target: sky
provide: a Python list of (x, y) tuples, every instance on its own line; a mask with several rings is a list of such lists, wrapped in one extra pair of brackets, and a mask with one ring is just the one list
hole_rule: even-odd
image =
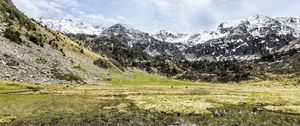
[(256, 14), (264, 15), (272, 17), (300, 17), (300, 0), (12, 0), (18, 8), (31, 18), (56, 18), (54, 19), (67, 18), (104, 27), (108, 27), (114, 24), (119, 23), (126, 24), (134, 28), (153, 33), (157, 32), (162, 29), (181, 33), (195, 33), (213, 28), (219, 24), (228, 21), (240, 18), (244, 18)]

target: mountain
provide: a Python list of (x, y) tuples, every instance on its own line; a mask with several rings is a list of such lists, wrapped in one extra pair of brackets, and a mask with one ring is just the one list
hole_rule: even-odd
[(46, 26), (55, 30), (59, 31), (63, 33), (82, 34), (96, 35), (100, 35), (102, 32), (104, 28), (99, 26), (94, 26), (90, 24), (87, 24), (80, 22), (69, 19), (47, 19), (42, 18), (38, 19), (38, 22), (45, 26)]
[(285, 25), (295, 29), (296, 30), (298, 34), (296, 34), (296, 36), (300, 36), (299, 31), (300, 33), (300, 19), (299, 18), (287, 17), (280, 17), (275, 19), (277, 20), (281, 23)]
[(123, 44), (132, 48), (135, 48), (145, 52), (150, 55), (153, 56), (165, 56), (176, 57), (179, 59), (183, 59), (184, 57), (177, 46), (174, 45), (167, 42), (162, 42), (158, 40), (157, 40), (148, 34), (150, 33), (143, 32), (129, 27), (125, 25), (120, 24), (116, 24), (104, 30), (101, 35), (109, 37), (114, 39), (117, 40)]
[[(249, 60), (258, 59), (265, 55), (273, 53), (288, 45), (293, 40), (300, 35), (299, 28), (300, 26), (299, 19), (295, 18), (272, 18), (261, 15), (254, 15), (249, 17), (226, 22), (220, 24), (214, 29), (194, 34), (176, 33), (164, 30), (162, 30), (155, 34), (151, 35), (148, 33), (134, 29), (122, 24), (117, 24), (105, 29), (101, 32), (100, 36), (105, 36), (113, 38), (130, 47), (141, 50), (152, 56), (165, 56), (172, 57), (179, 60), (184, 59), (191, 61), (206, 60), (214, 61), (227, 60)], [(64, 25), (59, 28), (63, 29)]]
[(163, 30), (158, 33), (153, 35), (156, 39), (168, 42), (175, 42), (186, 43), (194, 45), (201, 44), (213, 39), (223, 38), (229, 35), (246, 34), (244, 35), (249, 34), (255, 37), (261, 37), (265, 36), (269, 34), (273, 34), (282, 35), (293, 34), (295, 37), (300, 36), (300, 19), (283, 17), (274, 19), (266, 16), (260, 15), (254, 15), (249, 17), (235, 20), (222, 23), (217, 27), (214, 29), (208, 30), (200, 33), (192, 34), (174, 33)]
[(195, 56), (191, 60), (201, 60), (205, 59), (210, 60), (231, 60), (235, 59), (240, 60), (248, 60), (259, 59), (264, 55), (271, 54), (278, 51), (282, 48), (290, 44), (290, 42), (296, 39), (299, 35), (299, 31), (297, 27), (290, 27), (286, 22), (282, 23), (279, 21), (266, 16), (259, 15), (255, 15), (244, 19), (240, 19), (229, 22), (222, 23), (218, 26), (217, 31), (212, 32), (217, 34), (221, 33), (223, 37), (216, 38), (209, 40), (202, 44), (197, 45), (187, 49), (185, 52), (186, 54)]
[(151, 36), (158, 40), (165, 42), (175, 43), (179, 43), (190, 44), (188, 43), (183, 43), (188, 41), (187, 40), (191, 37), (189, 34), (179, 33), (175, 33), (170, 31), (164, 30), (160, 30), (162, 31), (158, 31), (160, 32), (153, 35)]
[(69, 36), (77, 40), (86, 48), (98, 54), (112, 59), (111, 61), (123, 68), (134, 67), (144, 70), (151, 73), (159, 73), (159, 74), (180, 79), (212, 81), (216, 80), (224, 82), (231, 81), (237, 81), (250, 79), (253, 75), (262, 75), (256, 73), (264, 73), (264, 70), (271, 72), (277, 72), (284, 69), (287, 66), (295, 68), (299, 66), (292, 57), (291, 54), (298, 56), (298, 52), (292, 50), (298, 50), (299, 41), (295, 41), (299, 35), (299, 19), (295, 18), (272, 18), (261, 15), (254, 15), (249, 17), (221, 23), (214, 29), (194, 34), (176, 33), (164, 30), (152, 35), (146, 32), (141, 31), (124, 24), (116, 24), (103, 30), (99, 35), (79, 34), (75, 34), (69, 33)]
[[(271, 54), (278, 51), (282, 48), (290, 44), (291, 41), (299, 37), (299, 25), (300, 27), (299, 19), (295, 18), (276, 18), (274, 19), (266, 16), (260, 15), (254, 15), (249, 17), (232, 21), (222, 23), (215, 29), (205, 31), (201, 33), (195, 34), (190, 35), (184, 34), (184, 37), (180, 36), (183, 34), (176, 34), (168, 32), (161, 32), (153, 35), (156, 39), (172, 43), (180, 43), (185, 44), (189, 47), (181, 50), (186, 59), (191, 61), (204, 60), (216, 61), (225, 60), (247, 60), (260, 59), (264, 55)], [(187, 38), (188, 35), (191, 38)]]

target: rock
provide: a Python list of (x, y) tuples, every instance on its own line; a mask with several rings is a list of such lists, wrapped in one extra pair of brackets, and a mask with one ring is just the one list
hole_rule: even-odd
[(3, 60), (1, 60), (1, 63), (4, 65), (6, 65), (6, 62)]
[(15, 66), (11, 66), (11, 68), (15, 69), (19, 69), (19, 67)]
[(106, 77), (105, 76), (104, 81), (112, 81), (112, 77)]
[(6, 74), (5, 77), (6, 78), (10, 78), (12, 76), (10, 74)]
[(119, 112), (122, 113), (127, 113), (128, 111), (124, 109), (120, 109)]

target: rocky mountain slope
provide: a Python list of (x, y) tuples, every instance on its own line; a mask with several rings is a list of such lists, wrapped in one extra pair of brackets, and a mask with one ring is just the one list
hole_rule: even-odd
[[(33, 83), (54, 84), (69, 84), (98, 83), (98, 81), (106, 77), (109, 69), (111, 70), (120, 71), (117, 67), (106, 58), (102, 57), (80, 45), (75, 41), (61, 33), (41, 26), (39, 23), (29, 19), (15, 7), (10, 0), (1, 0), (0, 3), (0, 66), (0, 80), (9, 80)], [(103, 68), (103, 64), (110, 67)]]
[(144, 32), (131, 28), (130, 28), (125, 25), (120, 24), (116, 24), (104, 30), (102, 33), (103, 36), (109, 37), (114, 39), (117, 40), (123, 44), (132, 48), (138, 49), (143, 51), (152, 56), (166, 56), (175, 57), (175, 55), (178, 59), (182, 59), (184, 58), (179, 49), (174, 45), (166, 42), (162, 42), (155, 39), (148, 34), (149, 33)]

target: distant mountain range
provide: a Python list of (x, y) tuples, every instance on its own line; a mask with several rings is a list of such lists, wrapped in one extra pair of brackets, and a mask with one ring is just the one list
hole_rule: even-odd
[(83, 34), (105, 36), (113, 38), (118, 40), (125, 45), (141, 50), (152, 56), (168, 56), (177, 59), (185, 59), (190, 61), (207, 60), (211, 61), (232, 60), (249, 60), (258, 59), (265, 55), (275, 53), (289, 45), (290, 42), (300, 36), (300, 19), (289, 17), (272, 18), (262, 15), (254, 15), (249, 17), (226, 22), (222, 23), (214, 29), (194, 34), (178, 33), (162, 30), (155, 34), (150, 34), (127, 26), (123, 24), (117, 24), (107, 28), (100, 27), (73, 21), (69, 19), (40, 19), (39, 22), (48, 27), (62, 32), (68, 34)]

